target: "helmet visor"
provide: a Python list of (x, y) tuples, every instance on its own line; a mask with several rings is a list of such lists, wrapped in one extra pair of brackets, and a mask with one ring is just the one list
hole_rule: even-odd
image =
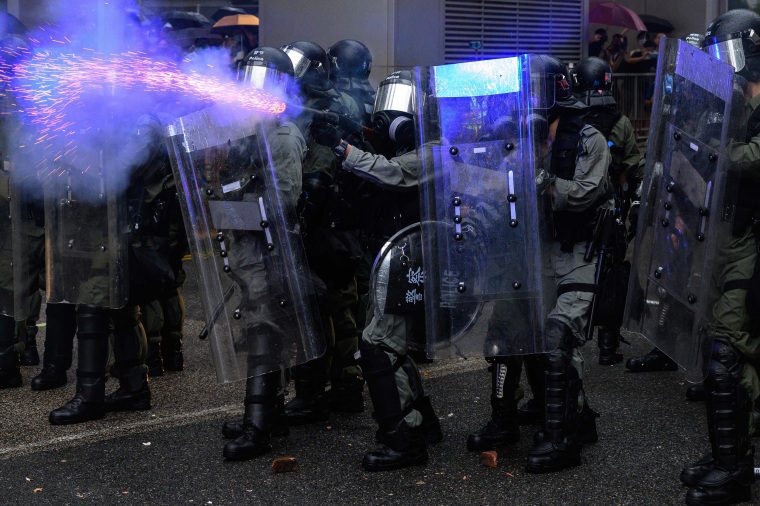
[(742, 38), (739, 37), (714, 43), (706, 46), (705, 50), (710, 54), (719, 60), (727, 63), (733, 66), (736, 72), (741, 71), (745, 66), (745, 56), (742, 43)]
[(312, 64), (313, 62), (305, 56), (303, 52), (291, 46), (286, 46), (282, 49), (290, 59), (293, 65), (295, 78), (298, 79), (302, 78)]
[(286, 74), (274, 69), (260, 65), (245, 65), (239, 71), (238, 80), (247, 84), (248, 86), (263, 90), (272, 90), (282, 88)]
[(373, 110), (373, 114), (382, 111), (396, 111), (413, 115), (415, 111), (415, 96), (414, 87), (410, 81), (402, 80), (396, 80), (389, 82), (381, 82), (378, 88)]

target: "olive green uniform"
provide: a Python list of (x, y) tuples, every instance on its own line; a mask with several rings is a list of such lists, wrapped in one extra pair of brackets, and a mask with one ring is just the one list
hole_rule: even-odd
[[(314, 365), (320, 370), (324, 370), (325, 378), (329, 378), (331, 382), (346, 382), (361, 376), (361, 370), (354, 359), (354, 355), (358, 349), (358, 335), (357, 324), (352, 311), (358, 300), (356, 281), (352, 276), (348, 283), (338, 287), (329, 279), (325, 279), (328, 289), (326, 300), (323, 305), (322, 317), (327, 343), (327, 349), (323, 358), (317, 359), (321, 364)], [(303, 175), (321, 171), (334, 182), (339, 163), (329, 147), (318, 144), (307, 131), (306, 137), (307, 155), (303, 162)], [(361, 120), (361, 114), (354, 100), (347, 93), (339, 92), (335, 99), (341, 113), (357, 121)], [(329, 248), (325, 243), (317, 245), (307, 236), (305, 240), (308, 254), (330, 254), (330, 250), (317, 253), (317, 249)], [(302, 123), (308, 116), (297, 119), (295, 123)], [(306, 107), (314, 107), (314, 102), (310, 101), (305, 104)], [(322, 223), (329, 233), (330, 223)], [(307, 127), (301, 124), (302, 132)]]
[[(611, 194), (599, 208), (614, 209), (614, 203), (608, 181), (608, 170), (611, 155), (603, 135), (596, 129), (587, 125), (581, 131), (582, 154), (577, 157), (575, 172), (572, 180), (556, 179), (553, 186), (552, 207), (554, 211), (581, 211), (590, 207), (606, 194)], [(558, 242), (554, 244), (552, 254), (552, 264), (555, 275), (555, 282), (558, 290), (565, 284), (594, 284), (597, 258), (587, 263), (584, 259), (586, 248), (586, 242), (575, 243), (572, 252), (562, 251)], [(558, 295), (555, 306), (547, 318), (560, 321), (570, 328), (577, 344), (582, 344), (586, 340), (585, 329), (589, 323), (591, 305), (593, 298), (593, 293), (581, 291), (569, 291)], [(583, 358), (576, 345), (572, 350), (572, 365), (578, 371), (579, 379), (583, 380)], [(580, 391), (578, 409), (583, 409), (584, 392)]]
[[(746, 389), (750, 399), (756, 400), (760, 395), (760, 382), (755, 364), (760, 363), (760, 321), (757, 316), (749, 313), (746, 302), (747, 289), (741, 287), (723, 291), (713, 308), (714, 326), (713, 332), (715, 337), (728, 339), (736, 350), (745, 358), (739, 383)], [(722, 267), (714, 280), (714, 286), (722, 287), (731, 282), (747, 280), (753, 277), (758, 259), (758, 230), (749, 223), (743, 230), (734, 229), (730, 242), (719, 245), (718, 257), (722, 260)], [(757, 187), (760, 182), (760, 136), (755, 136), (747, 143), (730, 144), (728, 158), (741, 167), (741, 184)], [(760, 95), (752, 98), (748, 105), (748, 116), (760, 107)], [(749, 434), (754, 432), (754, 418), (750, 412)], [(731, 226), (730, 222), (721, 226)]]
[[(411, 337), (413, 317), (408, 315), (376, 314), (374, 305), (370, 302), (367, 312), (367, 324), (362, 335), (362, 340), (383, 349), (395, 371), (394, 376), (401, 404), (402, 411), (407, 413), (404, 418), (405, 423), (411, 428), (420, 426), (423, 420), (421, 413), (411, 407), (421, 393), (421, 382), (419, 370), (413, 360), (407, 356), (408, 342)], [(399, 189), (416, 188), (418, 175), (421, 168), (421, 160), (415, 151), (391, 159), (371, 154), (352, 146), (343, 163), (344, 169), (383, 187)]]

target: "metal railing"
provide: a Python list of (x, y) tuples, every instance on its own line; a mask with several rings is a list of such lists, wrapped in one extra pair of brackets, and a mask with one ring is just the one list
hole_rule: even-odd
[(614, 74), (612, 92), (622, 114), (627, 116), (633, 125), (637, 143), (643, 148), (649, 135), (651, 108), (651, 96), (653, 92), (656, 73), (620, 73)]

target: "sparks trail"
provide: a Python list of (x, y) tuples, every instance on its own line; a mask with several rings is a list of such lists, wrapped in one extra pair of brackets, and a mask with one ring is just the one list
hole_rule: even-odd
[[(276, 97), (257, 89), (241, 87), (234, 81), (227, 81), (192, 70), (183, 70), (176, 63), (155, 60), (143, 53), (129, 52), (112, 55), (93, 52), (81, 55), (58, 51), (46, 50), (37, 53), (27, 60), (19, 62), (12, 68), (7, 65), (0, 65), (0, 81), (7, 81), (13, 76), (13, 90), (24, 105), (24, 116), (38, 128), (39, 136), (35, 144), (48, 142), (55, 138), (75, 135), (91, 126), (80, 120), (84, 110), (98, 104), (97, 100), (111, 95), (122, 97), (128, 104), (133, 93), (164, 94), (177, 98), (185, 97), (232, 106), (239, 110), (275, 115), (284, 112), (286, 104)], [(64, 152), (52, 154), (53, 159)]]

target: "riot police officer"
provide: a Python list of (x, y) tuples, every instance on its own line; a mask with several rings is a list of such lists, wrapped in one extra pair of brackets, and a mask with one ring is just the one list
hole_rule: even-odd
[(711, 328), (714, 339), (708, 376), (705, 382), (707, 418), (711, 452), (681, 472), (681, 480), (690, 488), (685, 499), (688, 505), (731, 504), (751, 500), (754, 477), (754, 451), (749, 438), (753, 425), (752, 404), (760, 395), (760, 383), (755, 365), (760, 357), (756, 327), (757, 308), (753, 282), (757, 274), (757, 220), (760, 215), (757, 197), (758, 187), (752, 175), (760, 165), (760, 52), (760, 15), (750, 10), (736, 9), (715, 18), (707, 28), (703, 48), (712, 55), (732, 65), (739, 77), (747, 83), (745, 94), (748, 98), (746, 142), (729, 145), (728, 159), (741, 167), (741, 177), (730, 243), (721, 245), (719, 252), (724, 262), (719, 274), (723, 292), (711, 311), (716, 322)]
[[(242, 422), (228, 422), (222, 427), (225, 437), (234, 439), (225, 445), (223, 454), (229, 460), (247, 460), (271, 451), (271, 436), (286, 436), (289, 431), (282, 418), (284, 396), (283, 371), (279, 360), (292, 337), (289, 329), (284, 329), (276, 299), (282, 296), (277, 282), (278, 272), (268, 272), (278, 261), (267, 255), (282, 255), (286, 252), (271, 250), (263, 233), (221, 230), (230, 240), (223, 258), (230, 261), (228, 272), (245, 297), (235, 318), (245, 321), (242, 338), (247, 349), (246, 367), (248, 376), (245, 394), (245, 410)], [(244, 149), (250, 151), (241, 153), (240, 160), (257, 160), (253, 165), (272, 171), (277, 183), (276, 191), (279, 202), (288, 208), (277, 211), (287, 216), (294, 216), (302, 183), (301, 164), (306, 154), (306, 143), (298, 128), (292, 122), (280, 119), (276, 123), (264, 124), (272, 167), (268, 166), (265, 153), (251, 143), (234, 146), (235, 150)], [(271, 87), (280, 91), (290, 88), (294, 73), (290, 58), (280, 49), (260, 46), (247, 55), (240, 68), (239, 80), (267, 90)], [(254, 173), (255, 187), (245, 192), (253, 194), (270, 191), (264, 188), (266, 179)], [(248, 163), (241, 167), (234, 167), (230, 170), (247, 172)]]
[(350, 95), (356, 103), (362, 117), (363, 124), (369, 127), (374, 103), (375, 92), (368, 80), (371, 71), (372, 55), (367, 46), (360, 42), (352, 39), (346, 39), (337, 42), (328, 48), (327, 53), (330, 60), (330, 79), (337, 89)]
[[(630, 120), (621, 114), (611, 91), (612, 85), (612, 70), (607, 62), (597, 57), (590, 57), (580, 60), (573, 71), (573, 93), (584, 103), (589, 106), (589, 112), (585, 120), (602, 133), (609, 143), (612, 160), (609, 173), (614, 185), (616, 197), (620, 211), (620, 223), (624, 224), (632, 202), (636, 200), (636, 192), (642, 182), (643, 168), (640, 164), (641, 157)], [(622, 361), (622, 355), (617, 351), (619, 347), (620, 326), (623, 316), (623, 304), (610, 311), (603, 311), (607, 325), (600, 326), (598, 334), (599, 365), (611, 365)], [(625, 254), (625, 242), (627, 234), (621, 229), (616, 246), (618, 250), (615, 255), (618, 259), (610, 269), (605, 283), (611, 283), (618, 287), (620, 292), (616, 300), (622, 303), (625, 298), (625, 287), (630, 271), (630, 264), (623, 261)]]
[[(307, 141), (307, 154), (303, 163), (304, 201), (301, 205), (304, 224), (304, 242), (311, 267), (329, 289), (322, 316), (328, 343), (328, 350), (324, 357), (294, 368), (293, 373), (296, 395), (285, 407), (285, 418), (291, 426), (327, 419), (330, 411), (361, 412), (364, 408), (362, 393), (364, 383), (354, 356), (358, 348), (358, 331), (353, 312), (357, 302), (356, 282), (353, 275), (362, 254), (355, 231), (341, 221), (341, 217), (336, 215), (334, 201), (340, 198), (336, 181), (337, 162), (330, 150), (314, 141), (308, 130), (312, 117), (308, 111), (294, 119)], [(337, 90), (330, 79), (331, 61), (324, 49), (314, 42), (297, 41), (281, 47), (293, 63), (295, 75), (305, 106), (314, 109), (331, 111), (348, 118), (357, 126), (362, 117), (354, 99), (346, 93)], [(325, 393), (325, 385), (329, 381), (331, 385), (330, 391)], [(362, 132), (354, 132), (360, 137)]]
[[(367, 313), (373, 317), (364, 330), (359, 348), (360, 363), (373, 402), (374, 416), (380, 426), (376, 436), (380, 444), (379, 449), (365, 453), (362, 465), (368, 471), (382, 471), (426, 463), (428, 458), (427, 445), (441, 441), (440, 425), (428, 397), (424, 392), (417, 366), (407, 353), (412, 331), (412, 320), (409, 315), (379, 314), (371, 306)], [(407, 209), (419, 211), (416, 192), (421, 161), (418, 153), (414, 151), (414, 89), (411, 71), (398, 71), (390, 75), (381, 83), (373, 111), (373, 122), (378, 134), (394, 142), (397, 156), (391, 158), (367, 152), (349, 143), (342, 132), (329, 123), (317, 122), (312, 124), (311, 131), (317, 141), (331, 148), (340, 162), (341, 169), (388, 189), (396, 189), (398, 200), (408, 202)], [(380, 221), (386, 228), (395, 225), (400, 230), (408, 219), (415, 219), (408, 213), (401, 221)], [(394, 102), (393, 98), (406, 97)]]
[[(588, 405), (583, 387), (583, 359), (578, 349), (585, 341), (595, 283), (595, 260), (587, 261), (587, 242), (592, 242), (591, 229), (600, 216), (599, 209), (613, 209), (612, 189), (607, 177), (610, 155), (604, 136), (585, 120), (589, 108), (571, 95), (566, 66), (555, 57), (540, 55), (546, 74), (550, 106), (543, 129), (551, 140), (550, 182), (547, 191), (551, 198), (554, 217), (554, 243), (552, 257), (557, 295), (556, 305), (549, 314), (544, 337), (552, 351), (546, 355), (526, 356), (528, 376), (534, 395), (526, 412), (530, 419), (538, 418), (542, 407), (543, 428), (535, 438), (535, 446), (528, 456), (527, 466), (528, 472), (545, 473), (579, 465), (581, 446), (598, 440), (595, 421), (597, 415)], [(468, 436), (468, 449), (473, 450), (491, 449), (499, 445), (518, 441), (520, 437), (517, 418), (517, 402), (521, 394), (519, 385), (521, 362), (520, 356), (499, 356), (499, 334), (510, 331), (501, 327), (496, 317), (489, 324), (489, 337), (485, 343), (491, 357), (492, 390), (491, 395), (492, 417), (486, 427)]]

